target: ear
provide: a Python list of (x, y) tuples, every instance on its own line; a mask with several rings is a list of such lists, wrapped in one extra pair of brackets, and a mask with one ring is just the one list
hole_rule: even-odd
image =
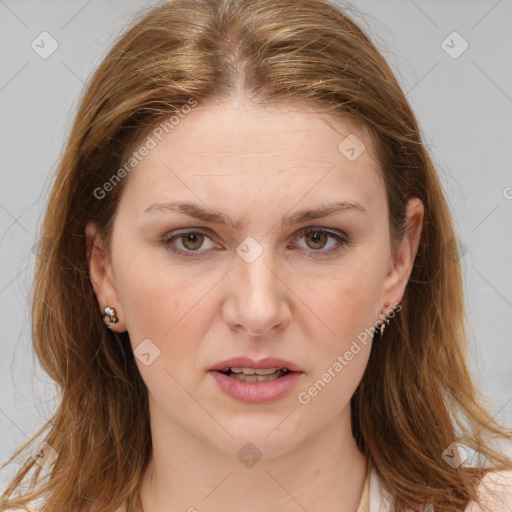
[(383, 282), (382, 294), (383, 308), (385, 303), (397, 304), (402, 300), (413, 266), (418, 249), (421, 234), (424, 215), (424, 206), (419, 198), (410, 198), (405, 206), (406, 222), (406, 233), (391, 261), (389, 270)]
[(86, 242), (86, 258), (92, 285), (101, 309), (98, 314), (102, 318), (104, 307), (109, 306), (115, 308), (119, 321), (111, 326), (110, 330), (120, 333), (126, 331), (125, 317), (123, 313), (122, 307), (118, 292), (116, 288), (112, 264), (109, 257), (106, 252), (96, 224), (90, 221), (86, 226), (85, 230)]

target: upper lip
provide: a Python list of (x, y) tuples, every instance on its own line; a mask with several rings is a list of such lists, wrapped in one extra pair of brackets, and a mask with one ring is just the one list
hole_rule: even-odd
[(221, 371), (227, 368), (248, 368), (259, 369), (282, 368), (286, 368), (291, 371), (303, 371), (298, 365), (290, 361), (273, 357), (268, 357), (257, 360), (244, 356), (233, 358), (217, 363), (209, 369), (212, 371)]

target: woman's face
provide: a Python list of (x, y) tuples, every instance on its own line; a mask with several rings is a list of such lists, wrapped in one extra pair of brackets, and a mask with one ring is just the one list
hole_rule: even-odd
[[(332, 426), (348, 425), (350, 400), (364, 372), (370, 352), (372, 327), (401, 300), (416, 251), (422, 212), (420, 201), (409, 202), (409, 232), (395, 258), (391, 251), (385, 187), (369, 135), (350, 122), (336, 121), (297, 107), (262, 108), (246, 102), (214, 103), (194, 108), (168, 133), (153, 132), (151, 147), (127, 177), (114, 224), (111, 259), (105, 263), (93, 250), (90, 273), (101, 307), (115, 306), (120, 320), (112, 330), (128, 331), (142, 377), (149, 391), (152, 420), (162, 425), (171, 425), (233, 456), (246, 442), (252, 442), (266, 456), (283, 454)], [(224, 375), (212, 368), (248, 368), (245, 373), (254, 374), (254, 368), (287, 368), (295, 372), (273, 374), (267, 382), (244, 382), (258, 377)], [(87, 226), (88, 239), (94, 238), (94, 225)], [(266, 358), (277, 358), (284, 361), (262, 361)], [(227, 361), (243, 357), (248, 361)]]

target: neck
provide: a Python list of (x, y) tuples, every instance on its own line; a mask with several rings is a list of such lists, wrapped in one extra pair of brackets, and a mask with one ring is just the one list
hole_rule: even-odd
[(249, 509), (253, 512), (265, 512), (278, 509), (282, 512), (296, 512), (301, 509), (311, 512), (321, 511), (354, 512), (360, 500), (366, 475), (367, 461), (358, 448), (352, 435), (350, 425), (350, 407), (346, 408), (344, 416), (334, 421), (324, 430), (315, 434), (298, 444), (288, 441), (290, 449), (277, 456), (260, 458), (255, 464), (244, 463), (236, 456), (228, 453), (204, 439), (199, 439), (162, 414), (153, 414), (151, 422), (153, 453), (141, 485), (141, 496), (144, 512), (160, 512), (171, 510), (194, 512), (213, 510), (217, 512), (229, 512)]

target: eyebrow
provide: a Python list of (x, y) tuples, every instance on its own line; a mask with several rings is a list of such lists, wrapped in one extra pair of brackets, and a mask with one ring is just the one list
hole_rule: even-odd
[[(186, 202), (170, 202), (166, 203), (152, 203), (143, 213), (152, 213), (158, 211), (174, 211), (203, 221), (227, 226), (235, 231), (240, 230), (241, 226), (241, 220), (235, 221), (225, 214), (200, 206), (202, 205)], [(343, 211), (352, 211), (365, 214), (368, 214), (368, 210), (360, 204), (356, 202), (341, 201), (322, 206), (315, 209), (307, 209), (288, 216), (283, 217), (280, 223), (283, 226), (288, 226), (333, 215)]]

